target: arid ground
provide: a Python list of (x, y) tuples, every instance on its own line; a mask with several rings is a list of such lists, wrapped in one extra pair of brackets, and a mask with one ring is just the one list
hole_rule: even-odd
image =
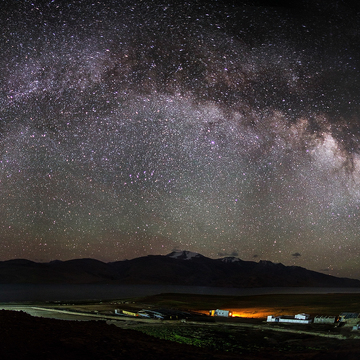
[[(137, 322), (130, 318), (119, 321), (111, 319), (104, 320), (78, 321), (61, 320), (50, 318), (35, 317), (20, 311), (0, 310), (0, 359), (179, 359), (328, 359), (340, 359), (344, 360), (360, 358), (360, 334), (353, 332), (351, 326), (319, 325), (272, 325), (264, 323), (264, 318), (209, 319), (198, 321)], [(80, 311), (107, 316), (113, 315), (113, 308), (127, 308), (156, 307), (186, 310), (206, 310), (214, 308), (244, 309), (255, 314), (258, 308), (262, 315), (270, 311), (288, 314), (302, 312), (307, 312), (313, 315), (337, 314), (342, 311), (354, 311), (360, 308), (360, 295), (339, 294), (319, 295), (304, 295), (233, 297), (166, 294), (144, 298), (103, 303), (73, 304), (42, 304), (46, 307)]]

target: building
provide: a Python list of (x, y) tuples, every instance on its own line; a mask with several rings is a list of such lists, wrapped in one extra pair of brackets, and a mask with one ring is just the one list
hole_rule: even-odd
[(294, 316), (275, 316), (271, 315), (267, 316), (267, 322), (289, 323), (302, 324), (308, 324), (312, 322), (309, 315), (307, 314), (298, 314)]
[(314, 321), (314, 323), (321, 324), (333, 324), (337, 321), (337, 317), (335, 316), (315, 316)]
[(193, 318), (197, 316), (197, 314), (193, 313), (186, 312), (178, 310), (163, 309), (159, 309), (153, 310), (143, 309), (138, 311), (134, 310), (126, 310), (116, 309), (114, 314), (125, 316), (146, 318), (149, 319), (172, 320), (175, 320)]
[(300, 314), (296, 314), (294, 318), (296, 319), (303, 320), (307, 320), (311, 317), (310, 316), (309, 314), (302, 313)]
[(138, 316), (137, 312), (133, 311), (129, 311), (125, 310), (115, 309), (115, 313), (116, 315), (120, 315), (136, 317)]
[(166, 315), (160, 312), (156, 311), (148, 310), (144, 310), (144, 309), (138, 312), (138, 316), (149, 318), (157, 319), (161, 319), (161, 320), (165, 319), (165, 317)]
[(210, 310), (209, 313), (210, 316), (214, 316), (227, 317), (232, 317), (232, 312), (227, 310), (223, 310), (218, 309), (214, 310)]
[(356, 325), (360, 320), (359, 313), (353, 312), (342, 312), (339, 316), (339, 321), (340, 323), (344, 323), (348, 325)]

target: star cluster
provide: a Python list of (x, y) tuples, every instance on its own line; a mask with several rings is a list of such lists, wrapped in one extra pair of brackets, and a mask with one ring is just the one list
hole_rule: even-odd
[(37, 1), (7, 2), (1, 15), (0, 102), (0, 259), (23, 258), (40, 261), (88, 257), (111, 261), (151, 254), (166, 254), (177, 248), (196, 251), (208, 257), (237, 256), (245, 260), (263, 259), (301, 266), (335, 275), (360, 278), (359, 241), (360, 191), (359, 52), (359, 10), (346, 3), (300, 4), (292, 8), (243, 4), (194, 1), (178, 5), (174, 2), (62, 1)]

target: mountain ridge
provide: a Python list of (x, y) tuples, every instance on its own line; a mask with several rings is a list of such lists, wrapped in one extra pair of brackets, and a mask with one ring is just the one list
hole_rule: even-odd
[(241, 260), (235, 257), (227, 257), (215, 259), (208, 258), (200, 254), (188, 251), (175, 251), (167, 255), (150, 255), (132, 259), (105, 263), (99, 260), (89, 258), (75, 259), (64, 261), (56, 260), (45, 263), (39, 263), (24, 259), (17, 259), (0, 261), (0, 284), (125, 284), (176, 285), (223, 287), (239, 288), (262, 287), (360, 287), (360, 280), (332, 276), (297, 266), (286, 266), (282, 264), (264, 260), (258, 262)]

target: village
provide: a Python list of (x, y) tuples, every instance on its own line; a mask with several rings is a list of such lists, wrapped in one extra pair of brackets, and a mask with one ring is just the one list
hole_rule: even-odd
[(331, 294), (275, 295), (238, 297), (228, 296), (210, 296), (191, 294), (164, 293), (145, 297), (115, 299), (107, 301), (89, 301), (53, 302), (17, 305), (9, 304), (1, 306), (5, 310), (13, 310), (22, 311), (36, 317), (46, 317), (63, 320), (94, 321), (104, 322), (112, 327), (136, 331), (161, 339), (232, 352), (254, 351), (271, 348), (277, 351), (312, 351), (316, 348), (327, 351), (345, 347), (350, 343), (355, 347), (360, 338), (360, 311), (360, 294)]
[[(185, 323), (187, 320), (194, 321), (206, 321), (209, 317), (223, 319), (236, 318), (241, 319), (239, 317), (235, 316), (231, 310), (225, 310), (219, 309), (209, 310), (208, 315), (200, 312), (187, 312), (178, 310), (162, 309), (150, 310), (146, 309), (136, 310), (127, 310), (115, 309), (114, 313), (117, 315), (133, 318), (141, 318), (163, 320), (180, 320)], [(266, 323), (302, 324), (332, 324), (338, 327), (346, 326), (347, 327), (352, 327), (353, 332), (354, 331), (360, 330), (360, 313), (356, 312), (342, 312), (336, 316), (325, 316), (321, 315), (312, 317), (309, 314), (303, 313), (292, 315), (282, 315), (276, 316), (272, 315), (268, 315), (266, 319)]]

